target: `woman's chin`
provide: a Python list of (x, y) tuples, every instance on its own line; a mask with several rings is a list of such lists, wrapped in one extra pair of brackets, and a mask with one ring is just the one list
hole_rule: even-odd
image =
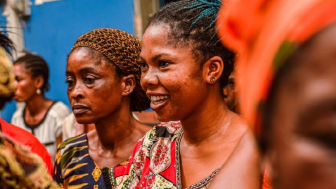
[(82, 125), (86, 124), (90, 124), (94, 123), (94, 120), (88, 118), (75, 116), (76, 122), (79, 124), (84, 124)]
[(155, 111), (155, 115), (158, 120), (158, 121), (162, 122), (166, 122), (180, 120), (175, 116), (164, 114), (157, 114)]

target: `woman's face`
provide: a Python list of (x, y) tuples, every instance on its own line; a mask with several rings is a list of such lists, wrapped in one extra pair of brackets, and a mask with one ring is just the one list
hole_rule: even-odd
[(91, 49), (84, 47), (78, 47), (69, 55), (66, 74), (66, 80), (68, 84), (68, 97), (77, 122), (83, 124), (95, 123), (112, 114), (121, 106), (122, 100), (122, 85), (120, 81), (121, 80), (116, 74), (115, 66), (104, 60)]
[(33, 97), (36, 93), (37, 87), (36, 88), (37, 82), (37, 78), (32, 78), (32, 76), (29, 70), (26, 69), (24, 63), (16, 63), (14, 66), (15, 81), (17, 81), (15, 83), (17, 87), (13, 98), (18, 102), (26, 102)]
[(271, 149), (269, 155), (271, 161), (274, 189), (334, 189), (336, 186), (336, 63), (336, 40), (334, 36), (336, 35), (336, 26), (325, 32), (311, 44), (312, 48), (305, 52), (305, 57), (296, 60), (301, 63), (295, 67), (289, 75), (280, 82), (276, 96), (274, 116), (272, 121), (271, 142)]
[(163, 24), (158, 25), (152, 25), (147, 28), (142, 40), (142, 48), (140, 56), (142, 60), (142, 64), (141, 85), (151, 101), (150, 107), (156, 112), (158, 120), (163, 121), (183, 120), (187, 118), (200, 108), (201, 104), (204, 100), (206, 91), (206, 82), (202, 80), (204, 74), (199, 63), (195, 61), (192, 51), (191, 44), (184, 46), (174, 45), (171, 39), (168, 37), (170, 29), (167, 25)]

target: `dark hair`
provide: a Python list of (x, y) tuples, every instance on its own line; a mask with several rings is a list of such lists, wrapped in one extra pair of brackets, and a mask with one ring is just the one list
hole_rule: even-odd
[[(224, 71), (220, 79), (220, 87), (222, 88), (228, 83), (228, 79), (234, 67), (235, 54), (231, 51), (222, 45), (220, 40), (217, 35), (217, 29), (215, 26), (215, 22), (218, 10), (222, 0), (184, 0), (170, 3), (165, 6), (150, 19), (148, 26), (158, 24), (166, 24), (170, 27), (169, 38), (171, 43), (177, 46), (186, 46), (192, 43), (194, 57), (201, 65), (214, 56), (219, 56), (223, 59), (224, 65)], [(222, 89), (220, 93), (223, 93)]]
[(24, 64), (25, 68), (30, 71), (31, 74), (33, 78), (35, 78), (39, 76), (42, 76), (44, 80), (43, 86), (42, 86), (41, 90), (43, 93), (48, 91), (50, 86), (48, 81), (49, 77), (49, 70), (48, 66), (46, 62), (43, 58), (39, 56), (34, 54), (29, 53), (19, 58), (15, 61), (14, 60), (14, 65), (17, 64)]
[[(9, 55), (11, 56), (11, 53), (14, 48), (13, 42), (4, 34), (1, 31), (0, 33), (0, 46), (5, 49), (5, 50), (8, 54)], [(1, 26), (0, 28), (2, 28)]]

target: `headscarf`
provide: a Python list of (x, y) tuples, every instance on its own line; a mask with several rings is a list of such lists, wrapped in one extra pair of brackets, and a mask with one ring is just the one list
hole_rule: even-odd
[(219, 34), (226, 46), (232, 49), (238, 53), (237, 62), (237, 81), (240, 92), (242, 113), (253, 127), (257, 136), (261, 135), (261, 109), (266, 100), (271, 85), (277, 70), (281, 67), (286, 60), (297, 48), (301, 44), (310, 37), (336, 20), (336, 0), (237, 0), (228, 0), (227, 3), (222, 5), (217, 22), (219, 29)]
[(126, 32), (120, 30), (108, 28), (103, 28), (101, 29), (96, 29), (87, 33), (86, 33), (77, 39), (71, 50), (71, 52), (78, 47), (88, 47), (93, 49), (101, 53), (123, 72), (123, 74), (128, 75), (133, 74), (136, 81), (136, 85), (134, 91), (131, 95), (131, 111), (140, 111), (148, 109), (150, 101), (142, 89), (140, 85), (140, 81), (141, 73), (139, 62), (139, 58), (141, 47), (139, 40), (130, 34)]
[(52, 179), (48, 173), (44, 163), (39, 156), (33, 153), (26, 149), (22, 146), (7, 138), (0, 132), (0, 188), (30, 189), (45, 188), (55, 189), (59, 187)]
[(0, 97), (9, 97), (13, 95), (15, 91), (16, 88), (14, 84), (14, 81), (15, 77), (12, 68), (13, 67), (11, 62), (9, 58), (6, 50), (2, 47), (0, 47)]

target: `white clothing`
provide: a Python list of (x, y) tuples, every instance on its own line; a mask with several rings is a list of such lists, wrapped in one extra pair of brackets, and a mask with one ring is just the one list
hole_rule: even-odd
[(38, 138), (40, 142), (44, 145), (54, 161), (56, 153), (56, 138), (62, 134), (62, 124), (64, 119), (70, 112), (69, 108), (65, 104), (61, 102), (54, 102), (47, 112), (45, 116), (40, 123), (33, 125), (29, 125), (25, 122), (24, 118), (25, 106), (21, 106), (14, 114), (11, 121), (12, 124), (22, 128), (30, 132)]
[(62, 128), (62, 141), (64, 141), (68, 139), (69, 138), (76, 136), (76, 122), (75, 117), (73, 113), (72, 113), (68, 115), (64, 120)]

